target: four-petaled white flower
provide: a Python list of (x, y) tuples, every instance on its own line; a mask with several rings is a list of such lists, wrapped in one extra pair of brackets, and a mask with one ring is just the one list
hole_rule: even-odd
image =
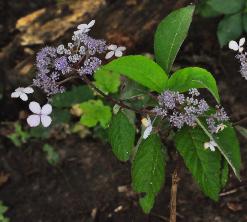
[(123, 51), (127, 50), (126, 49), (126, 47), (122, 46), (118, 47), (117, 45), (109, 45), (108, 48), (108, 50), (111, 50), (106, 54), (105, 59), (109, 59), (114, 55), (117, 57), (121, 57), (123, 55)]
[(28, 100), (28, 96), (25, 94), (30, 94), (34, 92), (33, 88), (29, 87), (18, 87), (18, 88), (14, 90), (16, 91), (11, 94), (11, 98), (16, 98), (20, 97), (20, 99), (24, 100), (22, 101), (26, 101)]
[(143, 135), (143, 139), (147, 139), (148, 137), (151, 133), (153, 128), (152, 123), (152, 122), (149, 116), (146, 118), (144, 118), (141, 120), (142, 124), (145, 128)]
[(215, 147), (217, 147), (218, 146), (216, 142), (212, 140), (208, 142), (205, 142), (204, 144), (204, 148), (207, 149), (209, 148), (211, 151), (215, 151)]
[(30, 115), (27, 119), (27, 123), (28, 123), (30, 127), (35, 127), (39, 125), (40, 123), (41, 122), (44, 127), (48, 127), (51, 124), (52, 120), (50, 116), (49, 115), (52, 111), (52, 107), (50, 104), (46, 104), (41, 108), (40, 104), (36, 102), (32, 101), (29, 105), (29, 109), (35, 114)]
[(231, 40), (229, 43), (229, 48), (235, 51), (239, 51), (241, 53), (243, 50), (244, 49), (243, 46), (245, 42), (245, 38), (241, 38), (239, 41), (239, 43), (235, 42), (237, 41)]
[(78, 30), (73, 33), (76, 35), (82, 33), (88, 33), (94, 25), (95, 24), (95, 20), (90, 21), (88, 24), (81, 24), (77, 26), (77, 28)]
[(217, 133), (223, 130), (227, 127), (225, 124), (222, 123), (218, 125), (216, 129), (216, 133)]

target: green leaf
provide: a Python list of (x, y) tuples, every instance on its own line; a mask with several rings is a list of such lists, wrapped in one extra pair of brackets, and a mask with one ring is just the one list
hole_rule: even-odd
[(207, 4), (211, 6), (214, 10), (224, 14), (233, 14), (239, 12), (244, 6), (244, 4), (245, 0), (224, 0), (224, 2), (221, 0), (208, 0), (207, 3)]
[(82, 109), (83, 113), (82, 118), (81, 116), (80, 123), (81, 123), (86, 126), (91, 127), (95, 126), (98, 122), (99, 122), (101, 126), (105, 128), (107, 126), (111, 119), (111, 109), (109, 106), (105, 106), (101, 100), (90, 100), (86, 102), (80, 104), (80, 108)]
[(234, 40), (240, 37), (242, 33), (243, 29), (242, 24), (242, 17), (241, 13), (237, 13), (239, 14), (229, 15), (225, 16), (220, 22), (218, 25), (217, 32), (218, 39), (221, 47), (222, 47), (228, 43), (229, 41)]
[(239, 180), (240, 178), (240, 170), (241, 160), (239, 143), (235, 132), (233, 128), (234, 127), (229, 126), (229, 125), (222, 131), (217, 133), (216, 136), (211, 135), (211, 134), (206, 128), (200, 120), (197, 120), (197, 123), (209, 138), (211, 140), (215, 141), (218, 145), (218, 149), (223, 156), (231, 167), (234, 173)]
[(48, 144), (44, 144), (43, 149), (42, 149), (46, 154), (46, 158), (49, 164), (54, 165), (56, 165), (58, 162), (60, 158), (59, 159), (59, 155), (54, 148), (54, 147)]
[(240, 134), (247, 139), (247, 129), (246, 128), (239, 126), (237, 126), (235, 127)]
[(164, 71), (160, 66), (150, 59), (144, 56), (138, 55), (134, 56), (124, 56), (120, 58), (116, 59), (109, 63), (103, 66), (102, 67), (101, 69), (121, 74), (133, 80), (150, 89), (155, 91), (160, 92), (165, 88), (167, 81), (168, 78), (166, 73)]
[(180, 154), (183, 158), (187, 167), (190, 171), (204, 193), (206, 195), (217, 202), (221, 186), (220, 183), (221, 157), (218, 151), (213, 152), (209, 150), (204, 150), (204, 143), (209, 141), (209, 139), (202, 129), (198, 127), (194, 128), (188, 127), (184, 127), (176, 133), (175, 140), (176, 147)]
[(223, 164), (221, 172), (221, 188), (224, 188), (228, 180), (228, 176), (229, 172), (228, 162), (224, 159), (223, 160)]
[(172, 65), (179, 50), (183, 42), (186, 37), (191, 23), (194, 10), (195, 6), (188, 6), (175, 11), (174, 11), (162, 20), (157, 29), (155, 35), (154, 44), (155, 58), (158, 64), (168, 73), (170, 72)]
[(52, 104), (54, 107), (61, 108), (71, 107), (72, 105), (86, 101), (93, 98), (93, 94), (91, 90), (90, 90), (88, 86), (75, 86), (70, 90), (60, 94), (58, 94), (52, 97)]
[(131, 124), (128, 118), (123, 112), (119, 111), (116, 115), (114, 115), (111, 121), (110, 127), (109, 130), (109, 140), (112, 147), (113, 152), (119, 160), (123, 161), (127, 161), (130, 157), (131, 151), (134, 145), (135, 137), (135, 129), (133, 124)]
[(94, 75), (95, 83), (96, 87), (107, 93), (115, 93), (117, 92), (121, 82), (120, 81), (120, 76), (118, 73), (112, 72), (107, 71), (103, 69), (99, 69)]
[(247, 15), (246, 11), (243, 15), (242, 20), (243, 18), (243, 28), (246, 33), (247, 31)]
[(141, 205), (145, 213), (148, 213), (151, 209), (153, 205), (154, 201), (153, 199), (160, 190), (164, 182), (165, 166), (164, 154), (162, 151), (162, 145), (160, 139), (157, 134), (152, 134), (145, 140), (141, 143), (136, 154), (132, 167), (132, 184), (134, 191), (142, 193), (146, 193), (146, 196), (140, 200)]
[(197, 7), (196, 9), (199, 14), (203, 17), (207, 18), (211, 17), (215, 17), (221, 15), (221, 13), (216, 11), (209, 5), (208, 5), (207, 1), (203, 1), (205, 2), (200, 3)]
[(140, 198), (139, 203), (144, 212), (144, 213), (148, 214), (151, 210), (154, 204), (155, 200), (155, 195), (154, 195), (150, 193), (149, 192), (146, 196), (145, 194), (145, 197)]
[(168, 81), (168, 86), (167, 88), (172, 90), (174, 91), (185, 92), (192, 88), (205, 88), (209, 90), (210, 92), (214, 97), (219, 104), (220, 100), (220, 99), (216, 82), (212, 74), (206, 70), (201, 68), (195, 67), (189, 67), (187, 68), (181, 69), (176, 72), (172, 75)]
[(238, 139), (235, 132), (234, 128), (230, 126), (228, 126), (222, 131), (217, 133), (215, 137), (214, 135), (214, 138), (219, 147), (218, 149), (220, 150), (222, 154), (226, 159), (232, 168), (237, 177), (240, 178), (239, 172), (240, 174), (241, 161), (240, 148)]

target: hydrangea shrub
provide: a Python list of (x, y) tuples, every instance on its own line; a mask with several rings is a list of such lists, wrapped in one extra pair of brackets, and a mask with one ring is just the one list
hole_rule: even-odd
[[(126, 47), (107, 43), (103, 40), (94, 39), (87, 34), (93, 27), (95, 21), (79, 25), (68, 44), (55, 47), (44, 47), (37, 55), (36, 63), (37, 73), (32, 85), (16, 89), (11, 96), (27, 102), (34, 90), (40, 88), (47, 97), (47, 103), (42, 106), (34, 100), (29, 103), (29, 108), (32, 114), (26, 119), (31, 128), (41, 125), (48, 128), (52, 123), (52, 104), (56, 107), (67, 107), (65, 98), (80, 104), (81, 116), (80, 123), (91, 128), (99, 125), (108, 130), (108, 140), (111, 145), (114, 155), (121, 161), (130, 161), (132, 165), (131, 172), (133, 189), (140, 194), (140, 205), (145, 213), (149, 213), (153, 206), (157, 195), (165, 182), (165, 172), (166, 166), (172, 159), (167, 148), (167, 142), (172, 140), (174, 145), (172, 152), (180, 155), (188, 169), (204, 194), (215, 201), (219, 200), (219, 193), (227, 182), (229, 167), (239, 179), (241, 162), (239, 143), (233, 126), (228, 115), (220, 103), (220, 96), (214, 76), (207, 70), (197, 67), (186, 67), (172, 73), (172, 66), (178, 52), (188, 32), (193, 16), (194, 6), (190, 5), (175, 11), (168, 15), (159, 25), (155, 33), (154, 44), (155, 59), (153, 60), (141, 55), (135, 55), (123, 56)], [(66, 92), (64, 84), (73, 79), (77, 79), (85, 82), (81, 97), (73, 97), (71, 91)], [(203, 90), (208, 90), (215, 100), (214, 104), (209, 104), (203, 96)], [(241, 52), (238, 56), (242, 64), (241, 73), (246, 71), (246, 55)], [(243, 47), (231, 42), (231, 48)], [(116, 58), (103, 65), (103, 61)], [(89, 88), (93, 90), (93, 94), (89, 92)]]

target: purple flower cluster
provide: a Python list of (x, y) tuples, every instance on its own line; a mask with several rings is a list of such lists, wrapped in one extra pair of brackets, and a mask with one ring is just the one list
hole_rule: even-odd
[(244, 77), (247, 81), (247, 53), (245, 52), (246, 53), (241, 53), (236, 55), (236, 58), (239, 59), (241, 65), (240, 66), (240, 72), (243, 78)]
[[(172, 126), (181, 129), (184, 125), (192, 126), (192, 127), (196, 125), (196, 119), (204, 115), (209, 109), (209, 105), (207, 103), (204, 99), (199, 99), (200, 94), (197, 89), (190, 89), (187, 96), (181, 93), (169, 90), (164, 91), (163, 93), (158, 96), (158, 106), (153, 109), (153, 112), (158, 116), (163, 118), (167, 118)], [(218, 123), (229, 120), (223, 108), (216, 107), (217, 111), (208, 118), (207, 121), (210, 130), (213, 134), (218, 131)]]
[(48, 96), (64, 92), (65, 88), (59, 84), (61, 81), (67, 78), (72, 74), (81, 77), (84, 75), (93, 75), (102, 63), (101, 59), (98, 56), (103, 53), (106, 53), (109, 49), (104, 40), (96, 39), (89, 36), (88, 33), (93, 26), (95, 22), (93, 19), (89, 24), (82, 24), (78, 26), (78, 30), (73, 33), (72, 40), (66, 46), (62, 44), (57, 47), (46, 47), (40, 50), (36, 57), (37, 75), (33, 81), (33, 85), (41, 88)]
[(221, 128), (221, 123), (229, 120), (229, 118), (223, 107), (216, 106), (216, 112), (208, 117), (206, 120), (208, 125), (209, 131), (212, 133), (217, 133)]

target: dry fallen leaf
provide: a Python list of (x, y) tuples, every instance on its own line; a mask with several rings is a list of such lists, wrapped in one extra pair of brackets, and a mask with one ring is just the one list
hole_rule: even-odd
[(10, 175), (8, 174), (3, 173), (5, 172), (0, 172), (0, 187), (5, 184), (8, 180)]

